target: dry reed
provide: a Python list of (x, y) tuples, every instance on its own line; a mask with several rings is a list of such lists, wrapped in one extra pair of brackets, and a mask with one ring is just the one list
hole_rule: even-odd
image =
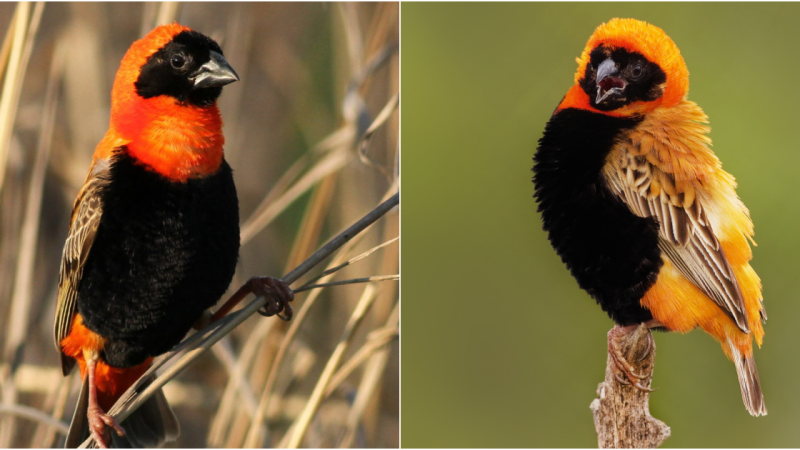
[[(162, 2), (145, 4), (113, 3), (0, 4), (0, 26), (5, 27), (0, 55), (0, 266), (0, 324), (6, 332), (0, 335), (0, 447), (61, 446), (77, 392), (78, 377), (61, 378), (58, 356), (52, 342), (52, 323), (61, 247), (66, 236), (71, 205), (84, 176), (94, 147), (106, 130), (112, 77), (128, 45), (157, 24), (176, 20), (217, 39), (243, 80), (226, 88), (220, 102), (225, 123), (226, 157), (233, 167), (240, 197), (243, 247), (233, 289), (252, 275), (275, 275), (299, 264), (324, 242), (396, 192), (399, 142), (398, 4), (357, 4), (195, 3)], [(207, 329), (190, 336), (159, 376), (182, 424), (183, 434), (172, 446), (343, 446), (396, 447), (399, 443), (399, 333), (398, 250), (394, 240), (399, 234), (398, 215), (393, 212), (340, 248), (327, 267), (336, 271), (306, 276), (295, 284), (298, 289), (295, 318), (289, 324), (270, 317), (245, 320), (264, 299), (257, 299)], [(222, 337), (211, 353), (200, 352)], [(113, 410), (129, 412), (130, 402)]]

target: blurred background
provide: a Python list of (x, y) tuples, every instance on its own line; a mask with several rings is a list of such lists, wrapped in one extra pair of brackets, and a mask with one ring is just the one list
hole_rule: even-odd
[[(225, 125), (226, 157), (233, 168), (240, 199), (243, 246), (233, 290), (253, 275), (283, 276), (338, 233), (374, 208), (385, 196), (398, 190), (399, 7), (391, 3), (161, 3), (0, 3), (0, 243), (0, 448), (63, 446), (63, 432), (72, 415), (79, 376), (62, 377), (52, 334), (58, 268), (74, 199), (84, 179), (94, 148), (107, 130), (111, 87), (120, 60), (131, 43), (159, 24), (176, 20), (217, 40), (242, 80), (226, 87), (219, 103)], [(292, 323), (258, 316), (249, 319), (164, 389), (182, 425), (182, 434), (175, 447), (286, 446), (288, 436), (300, 436), (303, 447), (395, 447), (399, 441), (399, 310), (397, 281), (319, 288), (297, 296)], [(398, 243), (393, 242), (336, 275), (334, 280), (398, 273)], [(379, 221), (334, 258), (343, 261), (399, 235), (399, 217), (395, 210)], [(297, 423), (302, 411), (311, 412), (311, 422)], [(359, 321), (358, 309), (369, 308)]]
[(410, 447), (595, 447), (597, 443), (589, 406), (604, 375), (606, 363), (606, 333), (614, 324), (576, 283), (548, 243), (533, 199), (532, 158), (547, 120), (573, 82), (577, 58), (596, 26), (615, 17), (633, 17), (660, 26), (678, 45), (690, 71), (690, 97), (709, 115), (714, 151), (739, 183), (738, 193), (750, 210), (756, 229), (753, 266), (760, 276), (768, 317), (764, 347), (755, 353), (769, 413), (765, 418), (751, 418), (743, 406), (733, 364), (726, 359), (717, 343), (700, 330), (685, 335), (656, 333), (657, 353), (650, 412), (673, 429), (665, 447), (800, 447), (800, 384), (796, 382), (800, 361), (796, 321), (800, 314), (798, 199), (791, 194), (800, 188), (799, 90), (794, 87), (800, 67), (797, 39), (798, 4), (606, 3), (404, 3), (402, 9), (404, 101), (404, 243), (403, 445)]

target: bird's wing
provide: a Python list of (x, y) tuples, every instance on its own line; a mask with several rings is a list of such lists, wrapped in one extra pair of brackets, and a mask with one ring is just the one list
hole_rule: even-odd
[[(54, 329), (54, 336), (57, 349), (61, 352), (61, 341), (69, 334), (77, 305), (77, 297), (84, 266), (92, 246), (102, 215), (102, 204), (100, 194), (100, 190), (107, 181), (105, 175), (108, 170), (108, 159), (98, 159), (93, 164), (85, 182), (74, 203), (68, 236), (63, 250), (60, 271)], [(69, 373), (76, 362), (62, 353), (62, 370), (65, 375)]]
[[(736, 205), (742, 205), (733, 192), (733, 179), (721, 169), (721, 164), (708, 147), (710, 140), (706, 135), (710, 128), (701, 123), (708, 121), (704, 113), (692, 102), (684, 101), (673, 111), (656, 118), (647, 118), (632, 132), (619, 141), (608, 157), (603, 173), (609, 188), (639, 217), (654, 217), (659, 223), (659, 246), (663, 255), (670, 259), (682, 274), (724, 310), (743, 332), (750, 332), (743, 297), (739, 284), (718, 238), (719, 234), (710, 216), (720, 209), (718, 200), (721, 195), (734, 196)], [(713, 177), (726, 177), (731, 193), (710, 192), (720, 185)]]

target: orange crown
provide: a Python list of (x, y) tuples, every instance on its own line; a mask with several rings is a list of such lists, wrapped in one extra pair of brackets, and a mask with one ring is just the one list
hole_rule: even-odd
[(137, 111), (140, 101), (133, 87), (140, 73), (141, 68), (146, 64), (148, 58), (169, 42), (178, 34), (184, 31), (190, 31), (190, 29), (177, 23), (159, 26), (142, 38), (134, 42), (130, 47), (123, 58), (118, 69), (112, 91), (112, 109), (111, 113), (112, 121), (121, 122), (114, 125), (124, 130), (128, 129), (132, 124), (124, 122), (139, 122), (125, 112)]
[(622, 48), (640, 53), (648, 60), (659, 65), (667, 77), (666, 87), (663, 96), (657, 102), (665, 106), (674, 106), (684, 99), (688, 91), (688, 70), (678, 48), (669, 36), (660, 28), (639, 20), (614, 18), (608, 22), (598, 26), (588, 42), (580, 58), (576, 60), (579, 64), (575, 79), (576, 84), (584, 75), (586, 66), (589, 62), (591, 51), (598, 46), (603, 45), (614, 48)]

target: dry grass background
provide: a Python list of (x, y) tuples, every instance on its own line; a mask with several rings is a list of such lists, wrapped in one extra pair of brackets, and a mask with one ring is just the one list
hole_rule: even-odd
[[(225, 123), (226, 157), (234, 169), (240, 200), (243, 248), (232, 291), (252, 275), (283, 275), (398, 188), (398, 129), (397, 94), (399, 90), (398, 5), (394, 3), (179, 3), (0, 3), (0, 224), (0, 362), (0, 447), (59, 446), (74, 406), (79, 377), (62, 378), (51, 336), (58, 268), (72, 202), (84, 178), (93, 150), (107, 128), (111, 85), (120, 60), (130, 44), (159, 23), (176, 20), (216, 39), (242, 80), (227, 87), (219, 102)], [(399, 442), (398, 284), (390, 281), (315, 289), (298, 295), (292, 323), (258, 316), (245, 321), (164, 388), (181, 422), (182, 433), (175, 447), (308, 446), (396, 447)], [(398, 243), (393, 242), (332, 276), (337, 280), (398, 273)], [(342, 261), (400, 235), (397, 211), (390, 213), (346, 246), (333, 260)]]

